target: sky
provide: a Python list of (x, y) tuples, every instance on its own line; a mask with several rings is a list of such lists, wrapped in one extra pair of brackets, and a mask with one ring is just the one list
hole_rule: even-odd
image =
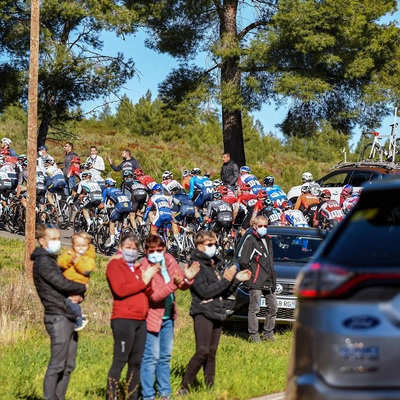
[[(157, 87), (178, 63), (174, 58), (166, 54), (161, 54), (149, 49), (145, 47), (144, 42), (146, 35), (144, 31), (139, 31), (134, 35), (128, 36), (125, 40), (119, 39), (113, 34), (107, 32), (103, 34), (104, 46), (104, 53), (110, 55), (114, 55), (118, 52), (122, 52), (126, 58), (132, 58), (135, 63), (135, 67), (138, 72), (120, 91), (120, 95), (126, 94), (134, 104), (150, 90), (152, 94), (152, 99), (156, 98), (158, 90)], [(282, 135), (276, 125), (282, 122), (287, 110), (285, 107), (275, 111), (274, 105), (270, 106), (264, 105), (260, 111), (251, 113), (255, 119), (259, 120), (263, 126), (266, 133), (272, 132), (282, 139)], [(381, 127), (377, 129), (382, 133), (390, 133), (390, 126), (393, 122), (393, 114), (383, 120)], [(194, 61), (201, 67), (209, 68), (210, 64), (207, 56), (203, 54)], [(102, 103), (103, 99), (93, 102), (88, 102), (82, 105), (83, 109), (87, 112)], [(361, 136), (356, 131), (351, 141), (351, 145), (355, 146)], [(394, 15), (383, 19), (385, 20), (400, 20), (400, 11), (397, 11)], [(111, 95), (108, 101), (115, 101), (115, 106), (118, 106), (118, 99)]]

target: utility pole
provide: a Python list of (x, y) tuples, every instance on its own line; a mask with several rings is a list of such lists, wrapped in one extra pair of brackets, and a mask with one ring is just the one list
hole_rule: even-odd
[(37, 146), (37, 124), (38, 94), (38, 70), (39, 48), (39, 40), (40, 0), (31, 0), (31, 21), (30, 44), (29, 88), (28, 95), (28, 141), (27, 145), (28, 165), (27, 198), (25, 236), (26, 241), (25, 252), (25, 273), (28, 278), (32, 277), (33, 262), (29, 258), (35, 247), (35, 223), (36, 193), (36, 168)]

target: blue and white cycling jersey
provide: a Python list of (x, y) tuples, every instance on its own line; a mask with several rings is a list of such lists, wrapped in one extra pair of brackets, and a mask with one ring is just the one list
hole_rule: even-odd
[(214, 193), (214, 189), (212, 181), (208, 177), (204, 176), (195, 176), (190, 179), (189, 186), (190, 184), (189, 190), (188, 197), (193, 200), (196, 206), (201, 206), (207, 201), (212, 201), (212, 194)]
[(281, 188), (279, 185), (274, 185), (271, 187), (264, 187), (271, 201), (276, 202), (276, 206), (281, 206), (282, 202), (286, 200), (288, 200), (286, 194)]

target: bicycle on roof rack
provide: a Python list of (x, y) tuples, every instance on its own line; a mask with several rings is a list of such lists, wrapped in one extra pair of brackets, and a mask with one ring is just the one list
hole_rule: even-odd
[[(398, 123), (396, 122), (397, 110), (396, 106), (394, 116), (394, 123), (390, 125), (391, 127), (391, 133), (387, 135), (383, 135), (375, 131), (371, 132), (372, 135), (374, 135), (374, 140), (366, 145), (363, 149), (361, 155), (361, 160), (367, 160), (383, 162), (391, 162), (395, 163), (400, 161), (400, 155), (399, 151), (400, 145), (400, 138), (397, 138), (397, 129)], [(383, 138), (388, 138), (387, 144), (381, 144), (380, 141)]]

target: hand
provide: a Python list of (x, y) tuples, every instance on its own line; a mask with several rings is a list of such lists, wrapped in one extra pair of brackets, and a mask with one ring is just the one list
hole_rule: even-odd
[(232, 281), (235, 276), (237, 271), (237, 266), (236, 268), (235, 264), (224, 270), (223, 277), (229, 281)]
[(184, 274), (186, 279), (188, 280), (192, 280), (197, 274), (200, 270), (200, 264), (198, 261), (194, 261), (189, 268), (188, 264), (185, 264), (184, 269)]
[(175, 274), (174, 279), (174, 281), (175, 285), (179, 287), (182, 283), (184, 280), (185, 279), (181, 276), (177, 274)]
[(108, 156), (109, 163), (112, 164), (112, 160), (110, 156)]
[(159, 263), (153, 264), (155, 265), (149, 264), (149, 265), (146, 270), (142, 272), (142, 281), (147, 285), (158, 271), (161, 269), (161, 264)]
[(251, 276), (251, 271), (247, 269), (246, 269), (238, 272), (235, 277), (236, 277), (236, 279), (242, 282), (244, 282), (250, 280)]
[[(71, 302), (75, 304), (81, 303), (83, 301), (83, 297), (80, 295), (72, 295), (68, 297)], [(88, 286), (87, 284), (86, 286)]]

